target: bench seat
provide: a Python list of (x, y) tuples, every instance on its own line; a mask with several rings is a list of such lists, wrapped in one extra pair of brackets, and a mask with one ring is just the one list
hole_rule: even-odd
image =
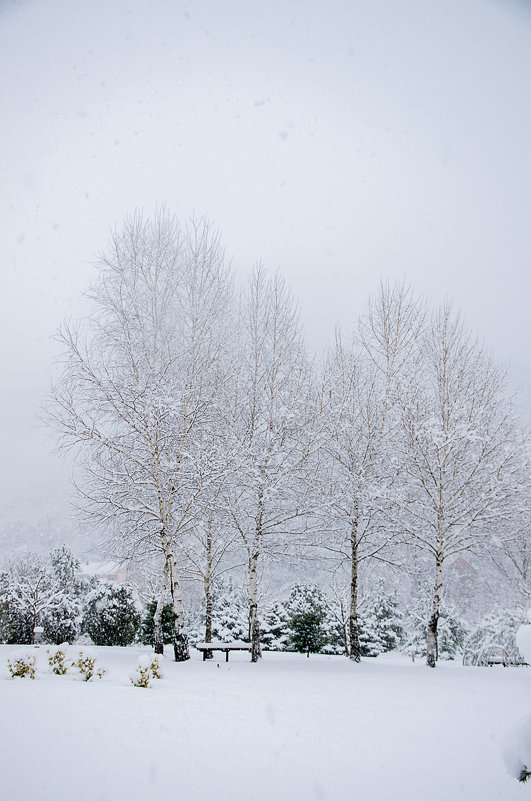
[(230, 651), (251, 651), (251, 644), (243, 641), (221, 642), (223, 641), (213, 641), (211, 642), (204, 642), (196, 643), (195, 648), (203, 653), (203, 661), (205, 661), (207, 657), (207, 653), (210, 651), (221, 651), (225, 653), (225, 661), (229, 662), (229, 655)]

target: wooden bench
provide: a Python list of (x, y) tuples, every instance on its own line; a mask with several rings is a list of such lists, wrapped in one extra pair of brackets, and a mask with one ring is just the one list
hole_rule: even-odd
[(505, 667), (512, 666), (528, 666), (524, 659), (522, 657), (512, 654), (508, 654), (504, 652), (500, 652), (499, 654), (492, 654), (487, 656), (485, 660), (486, 664), (490, 666), (501, 664)]
[(195, 648), (203, 653), (203, 661), (207, 660), (207, 653), (210, 651), (221, 651), (225, 653), (225, 661), (229, 662), (229, 655), (230, 651), (251, 651), (251, 644), (241, 641), (226, 642), (218, 641), (213, 641), (211, 642), (206, 642), (196, 643)]

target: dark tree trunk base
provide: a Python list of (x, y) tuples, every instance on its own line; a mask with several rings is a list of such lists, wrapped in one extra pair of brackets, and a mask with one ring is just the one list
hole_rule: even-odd
[(428, 625), (427, 638), (427, 652), (426, 663), (428, 667), (435, 668), (438, 655), (438, 623), (439, 615), (437, 611), (431, 615)]
[(353, 615), (350, 616), (349, 623), (350, 646), (349, 659), (358, 663), (361, 661), (361, 646), (359, 638), (359, 628), (356, 613), (356, 617)]
[(154, 649), (155, 654), (164, 654), (164, 644), (161, 642), (155, 642)]
[(251, 650), (251, 662), (256, 663), (262, 656), (260, 640), (260, 631), (258, 621), (255, 616), (252, 629)]

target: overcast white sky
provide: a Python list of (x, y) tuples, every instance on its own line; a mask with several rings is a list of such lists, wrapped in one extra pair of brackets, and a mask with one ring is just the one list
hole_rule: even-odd
[(25, 519), (50, 513), (65, 489), (65, 471), (47, 455), (50, 446), (36, 427), (35, 412), (50, 378), (55, 345), (49, 339), (65, 316), (81, 314), (80, 296), (92, 277), (91, 263), (108, 240), (108, 230), (138, 206), (150, 213), (161, 201), (180, 214), (205, 213), (219, 225), (236, 273), (242, 274), (258, 260), (283, 272), (298, 296), (311, 345), (322, 345), (338, 320), (347, 327), (381, 277), (405, 277), (434, 302), (450, 296), (501, 361), (512, 362), (517, 380), (530, 385), (531, 121), (531, 4), (514, 0), (326, 0), (215, 1), (145, 0), (0, 0), (0, 139), (1, 259), (0, 328), (1, 393), (0, 398), (0, 510)]

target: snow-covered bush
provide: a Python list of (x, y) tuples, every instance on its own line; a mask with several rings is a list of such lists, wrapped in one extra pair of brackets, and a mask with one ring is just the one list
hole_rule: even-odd
[(96, 658), (80, 651), (77, 659), (71, 663), (71, 667), (75, 667), (80, 671), (83, 681), (88, 681), (96, 674), (100, 680), (107, 671), (103, 668), (95, 669)]
[(161, 679), (162, 677), (160, 660), (162, 659), (161, 655), (157, 655), (153, 656), (149, 655), (143, 655), (139, 657), (137, 669), (135, 673), (131, 678), (131, 683), (135, 686), (143, 688), (148, 688), (151, 684), (152, 679)]
[(144, 688), (148, 688), (150, 685), (152, 677), (149, 667), (138, 666), (137, 670), (134, 676), (131, 677), (131, 682), (134, 686)]
[(27, 654), (24, 655), (10, 658), (7, 659), (8, 670), (13, 678), (18, 677), (22, 678), (27, 676), (31, 679), (35, 679), (35, 667), (36, 661), (35, 656)]
[(88, 595), (83, 622), (83, 630), (88, 633), (95, 645), (114, 645), (125, 646), (131, 644), (134, 640), (140, 624), (141, 616), (140, 607), (130, 586), (114, 584), (108, 585), (100, 584)]
[(81, 598), (72, 597), (65, 594), (57, 604), (52, 608), (44, 611), (41, 619), (44, 630), (44, 640), (57, 645), (67, 641), (71, 645), (77, 638), (80, 632), (81, 625), (83, 614), (83, 604)]
[(517, 722), (507, 736), (503, 750), (503, 757), (507, 771), (513, 778), (523, 783), (528, 782), (531, 778), (531, 715), (528, 714)]
[(78, 657), (78, 659), (72, 662), (72, 667), (78, 668), (82, 676), (84, 681), (89, 681), (92, 677), (94, 673), (96, 659), (87, 655), (80, 651)]
[(471, 665), (485, 665), (494, 658), (498, 658), (506, 664), (517, 664), (522, 661), (516, 640), (517, 630), (526, 620), (525, 612), (521, 609), (511, 610), (498, 608), (486, 614), (472, 630), (465, 641), (463, 663)]
[(67, 672), (66, 657), (66, 653), (65, 649), (60, 648), (53, 652), (47, 649), (48, 659), (48, 663), (53, 673), (60, 675), (65, 675)]
[(162, 655), (155, 655), (152, 659), (150, 667), (154, 679), (162, 679), (162, 667), (161, 665)]

